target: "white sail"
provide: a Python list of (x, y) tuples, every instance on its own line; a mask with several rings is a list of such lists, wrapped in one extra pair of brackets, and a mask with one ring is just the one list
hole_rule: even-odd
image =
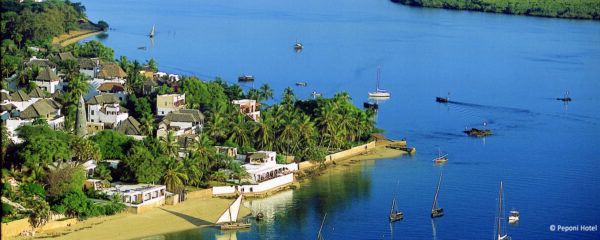
[(153, 25), (151, 32), (149, 35), (151, 37), (153, 37), (154, 33), (155, 25)]
[(242, 195), (240, 195), (229, 207), (220, 217), (215, 224), (224, 223), (236, 222), (238, 217), (239, 211), (241, 205)]

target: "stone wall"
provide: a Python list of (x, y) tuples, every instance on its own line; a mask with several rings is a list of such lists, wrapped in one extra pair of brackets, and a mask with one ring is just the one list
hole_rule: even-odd
[[(326, 156), (325, 164), (328, 164), (334, 161), (340, 160), (358, 155), (366, 152), (375, 148), (375, 141), (374, 141), (369, 142), (369, 143), (357, 146), (347, 150), (332, 154)], [(313, 167), (318, 165), (318, 163), (314, 162), (304, 161), (306, 162), (301, 162), (299, 165), (299, 169), (305, 169)]]
[(163, 206), (165, 203), (165, 198), (163, 197), (155, 199), (154, 199), (149, 202), (146, 202), (145, 204), (137, 206), (132, 206), (128, 207), (128, 211), (129, 213), (138, 214), (148, 211), (150, 209), (157, 207)]
[(39, 232), (65, 227), (70, 225), (77, 224), (78, 220), (74, 218), (61, 221), (51, 221), (35, 229), (31, 225), (29, 222), (29, 218), (25, 218), (7, 223), (2, 223), (1, 228), (1, 239), (4, 240), (10, 237), (18, 236), (25, 231), (34, 231)]

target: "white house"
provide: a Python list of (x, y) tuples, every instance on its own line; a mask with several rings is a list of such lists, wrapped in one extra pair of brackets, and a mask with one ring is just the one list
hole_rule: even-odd
[(79, 64), (79, 72), (86, 76), (88, 78), (96, 78), (98, 73), (100, 72), (101, 67), (101, 63), (99, 58), (79, 58), (77, 60)]
[(120, 101), (115, 95), (107, 93), (95, 96), (86, 101), (87, 109), (87, 121), (94, 123), (102, 123), (109, 124), (111, 128), (118, 126), (121, 122), (125, 120), (129, 117), (128, 110), (120, 105)]
[(169, 131), (173, 131), (176, 136), (180, 136), (184, 134), (197, 134), (201, 132), (202, 124), (203, 126), (204, 116), (199, 110), (195, 109), (178, 109), (180, 110), (169, 112), (163, 119), (159, 124), (157, 132), (157, 137), (166, 136)]
[(158, 95), (157, 98), (157, 115), (161, 116), (165, 116), (170, 112), (185, 108), (185, 94), (167, 94), (165, 95)]
[(256, 100), (247, 99), (244, 99), (240, 100), (233, 100), (232, 103), (239, 106), (239, 112), (245, 114), (257, 122), (260, 120), (260, 110), (259, 112), (257, 106), (260, 106), (260, 103), (257, 103)]
[(292, 171), (296, 171), (298, 169), (297, 164), (277, 164), (276, 159), (276, 153), (272, 151), (260, 151), (256, 152), (249, 152), (246, 157), (246, 164), (242, 165), (246, 170), (252, 176), (253, 180), (258, 183), (291, 173)]
[(115, 82), (104, 82), (97, 88), (98, 92), (102, 94), (105, 93), (110, 93), (117, 97), (120, 101), (128, 99), (127, 98), (127, 94), (128, 94), (125, 88), (121, 83)]
[(165, 198), (166, 192), (166, 186), (164, 185), (138, 184), (134, 185), (117, 185), (113, 187), (102, 190), (109, 195), (113, 195), (118, 193), (122, 196), (123, 204), (130, 206), (135, 206), (137, 207), (145, 205), (153, 205), (157, 206), (164, 205)]
[(51, 67), (43, 67), (40, 72), (36, 79), (31, 81), (37, 84), (37, 86), (50, 93), (54, 93), (57, 90), (59, 90), (60, 79), (59, 78), (54, 71), (49, 68)]

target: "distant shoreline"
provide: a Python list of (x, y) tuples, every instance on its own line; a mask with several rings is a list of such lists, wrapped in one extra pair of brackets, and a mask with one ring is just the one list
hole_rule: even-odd
[(395, 3), (416, 7), (437, 8), (455, 10), (463, 10), (472, 11), (513, 15), (518, 15), (553, 18), (587, 20), (600, 20), (600, 2), (592, 0), (580, 0), (576, 1), (564, 0), (537, 0), (529, 1), (509, 0), (505, 1), (493, 0), (480, 0), (476, 1), (470, 0), (463, 1), (455, 0), (440, 0), (436, 1), (418, 0), (389, 0)]

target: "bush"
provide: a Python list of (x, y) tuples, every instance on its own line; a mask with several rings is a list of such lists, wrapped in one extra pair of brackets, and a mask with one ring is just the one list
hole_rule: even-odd
[(253, 148), (249, 146), (242, 146), (241, 149), (240, 147), (238, 152), (241, 154), (247, 154), (249, 152), (253, 152), (257, 151)]
[(23, 195), (27, 197), (31, 197), (38, 196), (45, 200), (46, 196), (46, 192), (42, 186), (38, 184), (34, 183), (27, 183), (20, 186), (20, 190), (23, 194)]
[(14, 207), (6, 203), (2, 202), (2, 216), (6, 216), (11, 215), (14, 213)]
[(127, 206), (121, 203), (111, 203), (103, 206), (104, 214), (107, 215), (114, 215), (123, 211), (126, 207)]
[(63, 214), (67, 211), (66, 210), (65, 206), (61, 205), (53, 205), (51, 208), (51, 210), (55, 213), (59, 214)]

